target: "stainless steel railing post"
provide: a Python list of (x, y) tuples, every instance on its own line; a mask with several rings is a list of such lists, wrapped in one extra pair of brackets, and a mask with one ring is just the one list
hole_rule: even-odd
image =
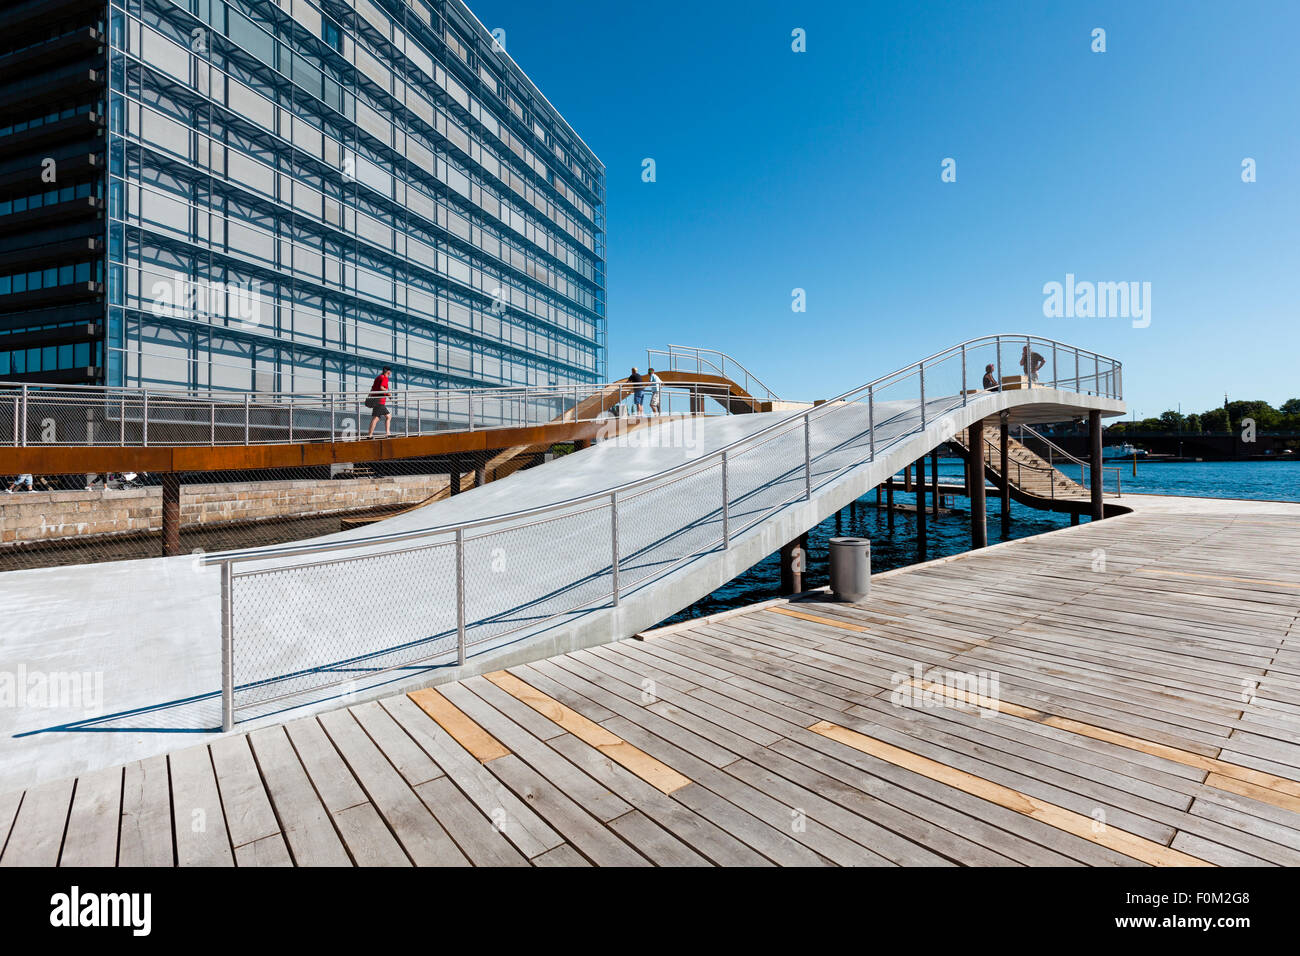
[(925, 367), (923, 361), (919, 366), (920, 411), (921, 427), (923, 430), (926, 426), (925, 380)]
[(613, 605), (617, 607), (620, 601), (619, 590), (619, 533), (617, 506), (617, 491), (611, 491), (610, 496), (611, 517), (612, 585)]
[(21, 386), (20, 409), (16, 409), (15, 422), (15, 444), (23, 447), (26, 446), (28, 406), (28, 385)]
[(874, 415), (874, 387), (869, 385), (868, 390), (869, 442), (870, 460), (874, 461), (875, 457)]
[(464, 528), (457, 528), (455, 535), (456, 563), (456, 598), (457, 620), (457, 651), (458, 665), (463, 666), (466, 660), (466, 617), (465, 584)]
[(230, 732), (234, 726), (233, 705), (234, 682), (233, 677), (233, 634), (232, 563), (227, 560), (221, 564), (221, 622), (222, 644), (221, 656), (222, 666), (222, 732)]
[(730, 534), (729, 529), (728, 498), (729, 500), (728, 452), (723, 449), (721, 461), (722, 493), (722, 512), (723, 546), (724, 550), (729, 549)]
[(332, 444), (336, 441), (336, 424), (335, 397), (334, 393), (330, 393), (328, 397), (328, 403), (330, 422), (330, 440)]
[(963, 406), (968, 403), (967, 355), (964, 342), (961, 347), (962, 399)]
[(811, 500), (811, 429), (810, 412), (804, 415), (805, 477), (805, 500)]
[(149, 393), (147, 389), (143, 392), (142, 401), (142, 445), (148, 447), (148, 428), (149, 406)]
[(250, 445), (250, 398), (249, 394), (245, 393), (244, 398), (244, 407), (243, 411), (244, 423), (244, 446)]

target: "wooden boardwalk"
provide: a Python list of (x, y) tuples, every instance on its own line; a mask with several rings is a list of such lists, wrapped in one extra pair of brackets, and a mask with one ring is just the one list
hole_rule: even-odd
[(206, 745), (0, 797), (0, 865), (822, 865), (1216, 865), (1300, 863), (1300, 512), (1293, 514), (1135, 514), (876, 577), (866, 606), (835, 605), (821, 596), (763, 605), (630, 640), (218, 740)]

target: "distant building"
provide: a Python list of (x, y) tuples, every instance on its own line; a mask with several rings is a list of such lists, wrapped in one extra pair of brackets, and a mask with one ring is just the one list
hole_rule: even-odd
[(18, 0), (0, 10), (0, 380), (207, 389), (306, 391), (365, 388), (380, 366), (392, 364), (400, 387), (590, 383), (606, 378), (604, 168), (597, 158), (460, 0)]

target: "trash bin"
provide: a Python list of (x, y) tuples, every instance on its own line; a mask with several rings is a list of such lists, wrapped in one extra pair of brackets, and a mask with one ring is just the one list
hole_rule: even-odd
[(834, 537), (829, 539), (830, 587), (835, 598), (841, 602), (859, 603), (868, 597), (870, 577), (870, 539), (861, 537)]

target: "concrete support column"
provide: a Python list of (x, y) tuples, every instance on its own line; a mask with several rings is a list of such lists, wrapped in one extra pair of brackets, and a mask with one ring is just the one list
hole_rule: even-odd
[(925, 459), (923, 455), (916, 463), (916, 507), (918, 549), (923, 555), (928, 543), (925, 468)]
[(807, 556), (806, 545), (807, 537), (805, 533), (782, 547), (780, 553), (781, 583), (781, 594), (797, 593), (803, 590), (803, 576), (807, 566)]
[(1000, 424), (1000, 470), (1002, 477), (1001, 498), (1000, 502), (1001, 512), (1001, 532), (1004, 539), (1010, 536), (1010, 494), (1009, 471), (1009, 425), (1004, 416)]
[(1103, 475), (1102, 464), (1103, 460), (1101, 414), (1100, 410), (1090, 410), (1089, 416), (1090, 473), (1091, 487), (1091, 520), (1100, 520), (1103, 516)]
[(180, 533), (181, 511), (180, 503), (181, 491), (181, 482), (179, 473), (163, 473), (162, 480), (162, 552), (165, 557), (181, 554)]
[(987, 547), (986, 505), (985, 494), (985, 455), (984, 451), (983, 420), (978, 420), (970, 427), (970, 444), (968, 478), (971, 515), (971, 532), (972, 550)]

